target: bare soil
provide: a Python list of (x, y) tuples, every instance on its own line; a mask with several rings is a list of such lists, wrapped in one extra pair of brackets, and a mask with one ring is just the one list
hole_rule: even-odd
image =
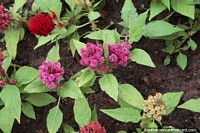
[[(143, 38), (137, 43), (133, 43), (132, 46), (142, 48), (148, 52), (156, 66), (156, 68), (151, 68), (133, 63), (129, 63), (128, 66), (115, 69), (113, 73), (121, 83), (127, 83), (131, 84), (137, 88), (146, 99), (149, 95), (153, 95), (157, 92), (165, 93), (168, 92), (178, 92), (183, 91), (184, 93), (180, 103), (182, 103), (190, 99), (200, 97), (200, 46), (196, 51), (187, 53), (188, 59), (188, 65), (185, 71), (182, 70), (176, 65), (175, 58), (169, 66), (164, 66), (163, 61), (166, 55), (160, 50), (165, 47), (164, 42), (159, 40), (152, 40)], [(96, 107), (99, 121), (106, 129), (108, 133), (116, 133), (121, 130), (125, 130), (129, 133), (133, 132), (137, 128), (139, 128), (139, 124), (123, 123), (113, 119), (99, 111), (99, 109), (110, 109), (119, 107), (118, 103), (113, 100), (100, 90), (100, 89), (97, 83), (93, 88), (97, 92), (87, 96), (91, 108)], [(36, 39), (27, 29), (25, 40), (21, 41), (18, 46), (17, 57), (14, 63), (20, 65), (28, 65), (37, 68), (45, 59), (48, 52), (53, 45), (43, 46), (35, 50), (32, 50), (37, 43)], [(36, 116), (36, 120), (30, 119), (23, 115), (22, 114), (21, 124), (15, 123), (12, 132), (15, 133), (47, 133), (46, 123), (46, 119), (48, 112), (48, 110), (54, 106), (54, 103), (48, 106), (40, 108), (35, 107)], [(194, 113), (190, 111), (179, 109), (177, 109), (168, 116), (164, 116), (162, 121), (163, 125), (170, 125), (174, 127), (182, 129), (189, 128), (198, 129), (200, 132), (200, 113)], [(99, 28), (103, 28), (107, 26), (111, 20), (116, 24), (110, 28), (116, 28), (121, 31), (121, 27), (117, 24), (120, 22), (120, 11), (125, 1), (119, 0), (118, 4), (115, 0), (111, 0), (106, 3), (104, 8), (100, 10), (102, 17), (97, 25)], [(68, 48), (67, 40), (61, 40), (60, 45), (61, 64), (65, 69), (65, 73), (64, 77), (66, 81), (75, 73), (84, 68), (79, 63), (77, 58), (73, 58)], [(73, 115), (73, 107), (74, 101), (70, 99), (62, 100), (61, 109), (64, 115), (64, 123), (68, 124), (78, 130), (78, 126), (75, 122)], [(144, 12), (145, 10), (142, 5), (146, 8), (150, 7), (148, 1), (142, 0), (141, 1), (133, 0), (134, 3), (139, 12)], [(199, 42), (200, 40), (200, 32), (194, 36), (194, 41)], [(79, 32), (83, 32), (86, 30), (90, 30), (90, 26), (88, 29), (83, 29)], [(59, 133), (64, 133), (63, 129), (59, 129)], [(176, 18), (172, 19), (176, 21)]]

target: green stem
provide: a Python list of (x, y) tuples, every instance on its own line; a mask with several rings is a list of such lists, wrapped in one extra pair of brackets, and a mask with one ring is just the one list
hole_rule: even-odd
[(175, 12), (174, 10), (172, 13), (171, 13), (162, 20), (165, 21), (169, 19)]
[(60, 96), (59, 96), (57, 104), (57, 106), (59, 106), (61, 98)]

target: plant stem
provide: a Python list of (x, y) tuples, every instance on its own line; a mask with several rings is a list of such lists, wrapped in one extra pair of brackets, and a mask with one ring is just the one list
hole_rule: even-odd
[(11, 63), (10, 66), (18, 68), (21, 68), (23, 66)]
[(59, 106), (61, 98), (60, 96), (59, 96), (57, 104), (57, 106)]

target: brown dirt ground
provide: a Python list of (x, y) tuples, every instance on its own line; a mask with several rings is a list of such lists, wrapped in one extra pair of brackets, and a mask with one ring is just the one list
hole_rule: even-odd
[[(178, 92), (183, 91), (184, 93), (180, 103), (182, 103), (192, 98), (200, 98), (200, 65), (199, 67), (200, 59), (200, 47), (194, 52), (189, 52), (187, 53), (189, 60), (186, 70), (184, 71), (177, 67), (176, 62), (172, 60), (172, 64), (164, 67), (163, 60), (167, 55), (160, 50), (165, 46), (163, 41), (157, 40), (152, 40), (143, 38), (138, 43), (134, 43), (132, 47), (138, 47), (147, 51), (151, 57), (157, 68), (151, 68), (135, 64), (136, 63), (129, 63), (127, 67), (121, 67), (113, 71), (119, 82), (131, 84), (137, 88), (146, 99), (148, 95), (153, 95), (157, 92), (165, 93), (168, 92)], [(96, 107), (98, 115), (99, 121), (106, 129), (108, 133), (116, 133), (120, 130), (125, 130), (129, 133), (133, 132), (140, 125), (129, 123), (123, 123), (110, 118), (98, 110), (103, 109), (117, 108), (119, 105), (105, 94), (105, 93), (101, 91), (97, 83), (93, 88), (97, 92), (94, 94), (87, 95), (91, 108)], [(17, 57), (14, 63), (20, 65), (29, 65), (37, 68), (45, 58), (52, 45), (47, 46), (43, 46), (33, 51), (33, 49), (37, 42), (34, 36), (33, 37), (28, 30), (26, 34), (25, 40), (20, 42), (18, 46)], [(15, 133), (47, 133), (46, 124), (46, 119), (48, 112), (48, 110), (54, 106), (52, 103), (51, 105), (40, 108), (35, 108), (36, 114), (36, 120), (29, 119), (22, 114), (21, 124), (15, 123), (12, 132)], [(177, 109), (168, 116), (164, 117), (162, 121), (163, 125), (170, 125), (180, 129), (189, 128), (200, 129), (200, 113), (195, 113), (185, 110)], [(113, 0), (107, 1), (106, 6), (100, 10), (102, 17), (98, 25), (101, 28), (106, 27), (112, 19), (115, 24), (112, 28), (116, 27), (121, 31), (121, 27), (116, 23), (120, 22), (120, 11), (123, 4), (123, 0), (121, 0), (117, 3)], [(68, 48), (66, 39), (65, 40), (60, 41), (60, 47), (61, 63), (66, 72), (64, 76), (65, 80), (68, 80), (71, 76), (82, 68), (76, 59), (73, 58)], [(73, 100), (68, 99), (62, 102), (61, 109), (64, 115), (64, 122), (72, 126), (78, 131), (78, 127), (73, 117)], [(149, 6), (146, 0), (139, 1), (133, 0), (134, 3), (139, 12), (144, 12), (144, 9), (140, 7), (143, 3), (147, 7)], [(198, 42), (200, 37), (200, 33), (194, 36), (196, 42)], [(64, 132), (60, 128), (59, 133)], [(79, 32), (84, 32), (84, 29)]]

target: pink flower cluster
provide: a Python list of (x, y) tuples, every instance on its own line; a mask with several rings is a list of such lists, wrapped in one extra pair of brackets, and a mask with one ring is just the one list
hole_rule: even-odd
[(3, 5), (0, 5), (0, 30), (7, 30), (8, 29), (8, 25), (10, 24), (11, 19), (11, 15), (7, 12), (6, 11)]
[(82, 59), (80, 61), (81, 64), (87, 66), (88, 66), (91, 71), (98, 71), (103, 72), (107, 70), (108, 70), (110, 64), (112, 66), (115, 68), (121, 65), (121, 66), (125, 66), (127, 65), (127, 61), (129, 60), (131, 56), (129, 52), (129, 50), (131, 47), (130, 43), (126, 41), (127, 42), (121, 41), (121, 43), (117, 44), (109, 44), (108, 46), (109, 58), (108, 56), (109, 61), (109, 65), (108, 63), (107, 65), (105, 61), (103, 48), (102, 44), (98, 45), (98, 46), (94, 44), (90, 43), (88, 43), (86, 44), (86, 48), (82, 48), (81, 51), (81, 55)]
[(98, 70), (101, 71), (106, 71), (104, 70), (108, 68), (108, 66), (106, 66), (103, 64), (105, 60), (103, 56), (103, 45), (99, 45), (97, 46), (91, 43), (87, 43), (86, 46), (86, 48), (82, 48), (81, 50), (81, 54), (82, 58), (80, 61), (81, 64), (90, 67), (88, 68), (92, 71)]
[(3, 88), (6, 83), (6, 77), (5, 79), (6, 75), (5, 71), (2, 66), (4, 60), (4, 56), (0, 48), (0, 75), (2, 80), (0, 80), (0, 88)]
[(109, 55), (109, 60), (112, 64), (113, 62), (113, 67), (115, 68), (121, 65), (121, 66), (125, 66), (127, 65), (127, 61), (130, 59), (131, 55), (129, 52), (129, 50), (131, 46), (129, 42), (123, 42), (116, 45), (114, 44), (110, 44), (108, 45)]
[(41, 66), (39, 66), (40, 75), (39, 76), (43, 83), (47, 85), (50, 89), (56, 88), (57, 87), (57, 83), (60, 79), (64, 73), (64, 69), (62, 68), (61, 67), (60, 63), (58, 62), (53, 62), (55, 63), (48, 61), (44, 61), (46, 62), (43, 62)]
[(84, 127), (80, 128), (80, 133), (106, 133), (106, 132), (105, 128), (100, 125), (97, 121), (91, 121), (89, 125), (85, 125)]

